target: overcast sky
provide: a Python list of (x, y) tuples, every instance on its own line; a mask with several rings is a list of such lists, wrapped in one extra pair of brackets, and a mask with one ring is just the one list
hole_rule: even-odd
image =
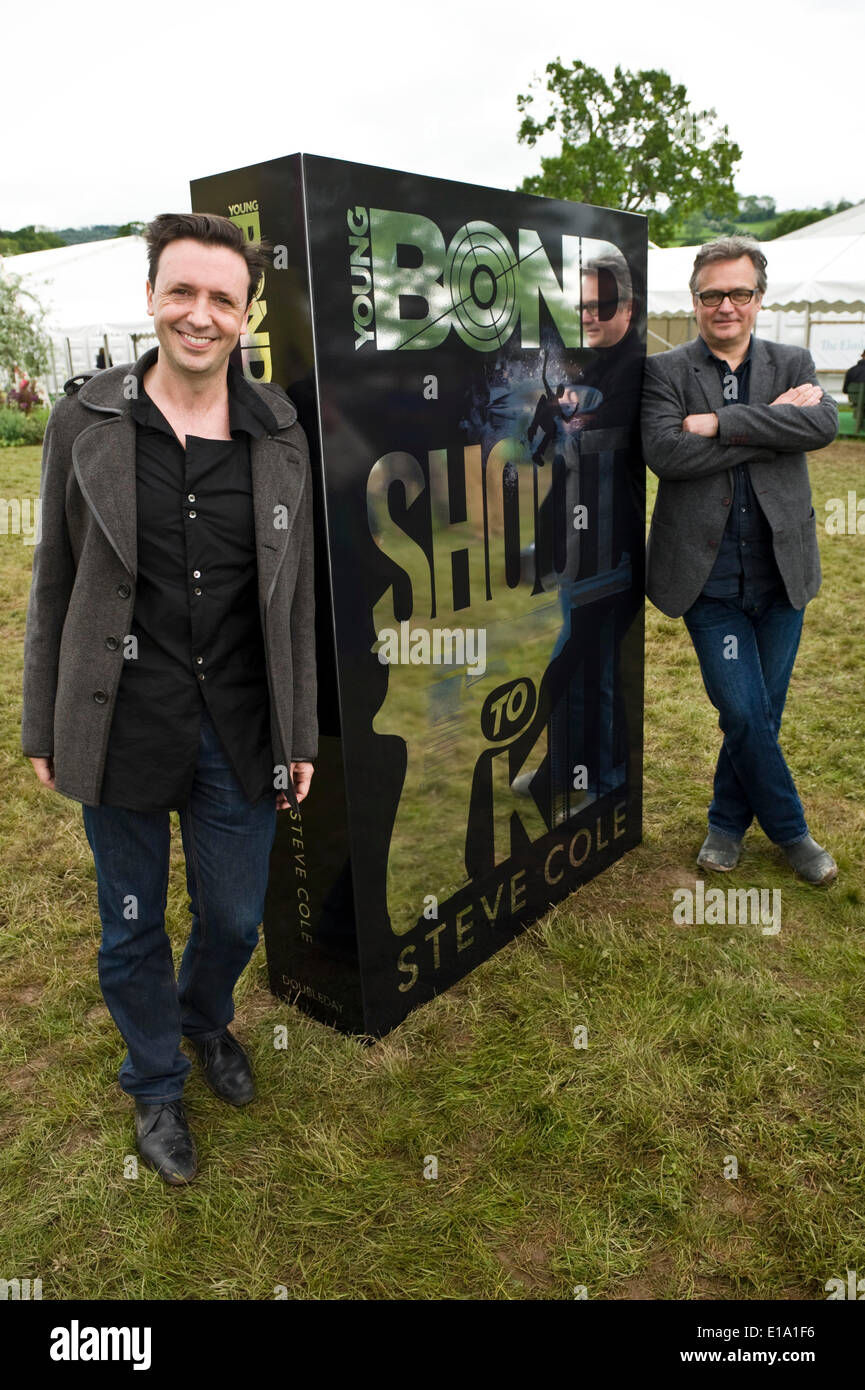
[(613, 68), (663, 68), (685, 85), (694, 109), (714, 108), (744, 152), (735, 182), (739, 193), (772, 194), (780, 208), (865, 198), (860, 146), (863, 123), (858, 73), (865, 48), (865, 5), (857, 0), (783, 0), (754, 0), (749, 4), (688, 3), (684, 0), (500, 1), (419, 0), (309, 0), (300, 7), (207, 0), (148, 0), (144, 5), (46, 0), (35, 11), (18, 4), (3, 20), (4, 58), (0, 100), (4, 138), (0, 226), (11, 230), (32, 223), (56, 227), (146, 220), (160, 211), (189, 209), (188, 179), (302, 151), (510, 189), (538, 168), (539, 150), (518, 145), (516, 98), (552, 58), (580, 59), (611, 77)]

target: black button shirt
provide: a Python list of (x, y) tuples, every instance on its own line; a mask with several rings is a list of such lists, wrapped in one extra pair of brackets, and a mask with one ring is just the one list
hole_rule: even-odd
[[(740, 597), (746, 585), (753, 594), (769, 590), (782, 583), (774, 556), (771, 529), (754, 490), (747, 463), (734, 466), (732, 504), (714, 565), (701, 593), (708, 597)], [(726, 362), (714, 355), (704, 341), (706, 359), (714, 363), (722, 380), (725, 404), (749, 404), (751, 358), (750, 347), (747, 356), (734, 373)]]
[(267, 405), (238, 400), (236, 369), (228, 367), (230, 440), (214, 440), (187, 436), (185, 449), (143, 387), (130, 409), (136, 422), (138, 577), (132, 629), (124, 639), (124, 664), (111, 726), (100, 803), (144, 811), (185, 807), (189, 800), (198, 749), (201, 712), (205, 702), (234, 771), (251, 803), (274, 791), (267, 674), (259, 609), (249, 441), (276, 427)]

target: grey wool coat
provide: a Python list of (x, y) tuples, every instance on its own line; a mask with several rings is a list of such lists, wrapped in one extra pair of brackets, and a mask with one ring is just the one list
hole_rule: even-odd
[[(806, 453), (827, 446), (837, 436), (838, 414), (834, 400), (826, 393), (817, 406), (769, 405), (784, 390), (808, 382), (819, 384), (809, 351), (753, 337), (748, 404), (725, 403), (721, 376), (698, 340), (646, 359), (642, 403), (642, 438), (645, 463), (660, 478), (649, 536), (646, 587), (648, 598), (669, 617), (680, 617), (697, 599), (714, 565), (732, 502), (734, 465), (747, 463), (755, 492), (772, 530), (774, 555), (792, 607), (800, 610), (820, 590), (821, 572)], [(717, 412), (720, 427), (714, 439), (683, 432), (681, 423), (687, 415)]]
[[(22, 725), (22, 751), (30, 757), (54, 757), (56, 791), (91, 806), (98, 803), (117, 689), (123, 668), (123, 638), (131, 629), (135, 598), (137, 552), (135, 423), (129, 411), (137, 386), (156, 357), (155, 348), (134, 364), (105, 370), (86, 381), (77, 394), (59, 399), (48, 422), (42, 458), (41, 535), (35, 550), (25, 641)], [(275, 765), (316, 758), (317, 742), (311, 475), (307, 442), (293, 405), (279, 387), (241, 380), (238, 390), (262, 394), (277, 421), (277, 432), (251, 441), (250, 452), (260, 611), (270, 689), (272, 745)], [(290, 780), (285, 795), (297, 806)]]

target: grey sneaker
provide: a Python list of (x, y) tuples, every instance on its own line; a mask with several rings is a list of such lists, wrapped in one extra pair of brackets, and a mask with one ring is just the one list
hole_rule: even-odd
[(697, 866), (721, 872), (731, 871), (737, 867), (743, 844), (743, 839), (735, 839), (710, 828), (697, 858)]
[(809, 882), (816, 885), (827, 885), (837, 877), (838, 869), (833, 857), (815, 841), (809, 834), (806, 838), (792, 845), (781, 847), (789, 863), (797, 873)]

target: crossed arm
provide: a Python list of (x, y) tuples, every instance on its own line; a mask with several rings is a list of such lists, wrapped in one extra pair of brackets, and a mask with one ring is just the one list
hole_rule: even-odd
[(643, 452), (647, 466), (661, 478), (672, 480), (692, 479), (722, 472), (737, 464), (776, 460), (779, 453), (799, 453), (826, 446), (837, 433), (837, 412), (833, 399), (826, 397), (815, 379), (785, 390), (771, 404), (729, 404), (719, 413), (683, 414), (681, 394), (663, 370), (650, 357), (646, 363), (643, 390), (642, 421)]
[[(778, 396), (768, 407), (764, 406), (763, 410), (786, 404), (801, 408), (818, 405), (823, 395), (822, 387), (807, 382), (797, 387), (789, 388)], [(682, 423), (683, 431), (711, 438), (719, 435), (720, 420), (718, 414), (713, 413), (692, 414), (685, 417)], [(774, 425), (775, 421), (768, 421), (770, 427)], [(746, 424), (751, 425), (751, 416)]]

